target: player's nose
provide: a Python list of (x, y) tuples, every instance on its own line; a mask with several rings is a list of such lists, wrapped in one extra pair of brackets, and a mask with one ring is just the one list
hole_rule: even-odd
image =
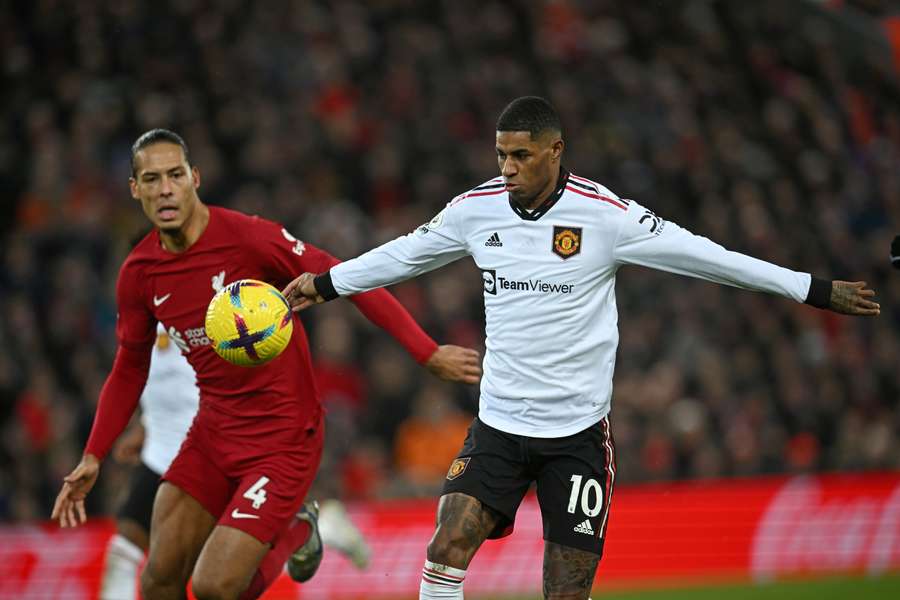
[(169, 178), (167, 177), (162, 177), (160, 189), (160, 194), (163, 196), (171, 196), (173, 192), (173, 187)]

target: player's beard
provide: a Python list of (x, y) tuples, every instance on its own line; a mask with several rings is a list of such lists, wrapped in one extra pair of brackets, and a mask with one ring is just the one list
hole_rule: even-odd
[(158, 224), (160, 231), (169, 235), (174, 235), (181, 230), (184, 224), (182, 223), (173, 223), (166, 222)]
[(521, 190), (516, 190), (509, 193), (510, 197), (518, 204), (522, 207), (529, 210), (536, 208), (535, 204), (537, 199), (537, 194), (530, 194)]
[(181, 247), (185, 245), (186, 239), (184, 229), (184, 222), (180, 225), (170, 224), (162, 224), (159, 226), (160, 234), (161, 235), (168, 238), (175, 247)]

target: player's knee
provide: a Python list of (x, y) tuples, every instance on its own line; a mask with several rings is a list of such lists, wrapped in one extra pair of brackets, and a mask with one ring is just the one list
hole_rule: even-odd
[(445, 526), (439, 526), (427, 547), (427, 557), (429, 561), (462, 569), (466, 569), (477, 547), (459, 528), (449, 528)]
[(143, 598), (167, 597), (168, 591), (172, 589), (185, 589), (188, 577), (177, 564), (151, 553), (140, 575), (140, 586)]
[(238, 596), (229, 594), (229, 590), (226, 582), (221, 581), (195, 574), (191, 582), (192, 592), (197, 600), (224, 600), (238, 597)]
[(191, 581), (191, 587), (194, 597), (198, 600), (237, 600), (243, 590), (243, 586), (236, 580), (228, 577), (216, 577), (208, 576), (202, 573), (195, 573)]
[(146, 598), (152, 598), (159, 597), (162, 591), (170, 586), (171, 579), (154, 566), (148, 561), (141, 573), (140, 578), (141, 597)]

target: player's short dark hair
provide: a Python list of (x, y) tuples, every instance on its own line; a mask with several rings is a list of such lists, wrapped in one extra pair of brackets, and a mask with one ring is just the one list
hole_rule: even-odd
[(550, 130), (562, 133), (561, 121), (558, 114), (554, 108), (546, 99), (535, 96), (527, 96), (517, 98), (508, 104), (499, 116), (496, 127), (497, 131), (529, 131), (533, 140), (544, 132)]
[(136, 156), (139, 151), (151, 145), (158, 143), (169, 143), (179, 145), (182, 149), (186, 161), (190, 166), (190, 160), (188, 146), (182, 137), (176, 133), (166, 129), (156, 128), (148, 131), (139, 136), (132, 146), (131, 153), (132, 173), (135, 177), (137, 172), (136, 163)]

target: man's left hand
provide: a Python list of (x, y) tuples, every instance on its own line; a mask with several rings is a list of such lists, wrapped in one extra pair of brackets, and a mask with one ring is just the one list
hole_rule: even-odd
[(432, 373), (441, 379), (448, 381), (470, 384), (477, 384), (480, 380), (481, 374), (480, 353), (475, 350), (454, 345), (440, 345), (424, 365)]
[(843, 314), (861, 316), (880, 316), (880, 305), (870, 299), (875, 295), (874, 290), (866, 289), (866, 282), (849, 282), (836, 280), (832, 282), (832, 287), (829, 310)]

